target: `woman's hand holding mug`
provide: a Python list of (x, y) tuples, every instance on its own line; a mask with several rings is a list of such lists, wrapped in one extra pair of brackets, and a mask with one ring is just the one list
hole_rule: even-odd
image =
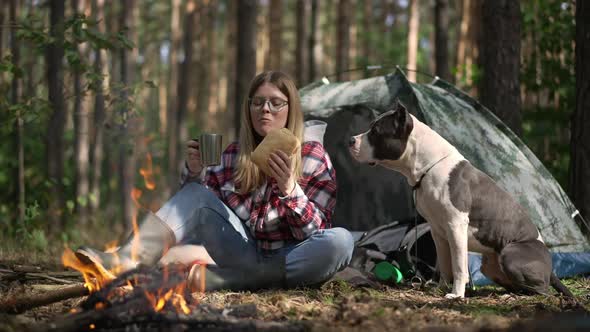
[(198, 140), (192, 139), (187, 142), (186, 159), (186, 164), (189, 172), (189, 176), (193, 177), (200, 175), (201, 171), (202, 171), (203, 167), (201, 160), (200, 146)]

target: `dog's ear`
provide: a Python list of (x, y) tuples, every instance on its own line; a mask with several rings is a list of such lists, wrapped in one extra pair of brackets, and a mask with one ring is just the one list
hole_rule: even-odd
[(395, 119), (396, 126), (401, 137), (407, 138), (410, 134), (413, 128), (413, 121), (406, 107), (397, 99), (395, 113), (394, 111), (393, 115)]

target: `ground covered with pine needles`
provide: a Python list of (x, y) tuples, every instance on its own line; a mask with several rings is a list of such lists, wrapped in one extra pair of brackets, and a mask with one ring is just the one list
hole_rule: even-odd
[[(256, 306), (255, 319), (272, 322), (301, 322), (308, 331), (416, 331), (420, 330), (445, 331), (535, 331), (541, 329), (575, 331), (581, 325), (584, 330), (590, 326), (590, 279), (585, 278), (565, 279), (564, 283), (577, 295), (577, 302), (568, 301), (558, 296), (523, 296), (511, 294), (498, 287), (482, 287), (469, 291), (465, 300), (445, 300), (443, 291), (435, 287), (419, 287), (407, 285), (396, 287), (384, 286), (380, 289), (356, 287), (342, 281), (332, 281), (319, 288), (280, 291), (244, 292), (226, 292), (196, 293), (192, 296), (199, 303), (218, 308), (248, 304)], [(45, 322), (51, 322), (65, 315), (80, 304), (85, 298), (76, 298), (33, 309), (18, 315), (0, 314), (0, 331), (20, 331), (30, 326)], [(0, 299), (11, 296), (42, 291), (51, 281), (41, 279), (4, 283), (0, 289)], [(16, 262), (0, 262), (0, 267), (8, 268)], [(42, 267), (54, 271), (57, 265)]]
[[(520, 332), (541, 330), (578, 331), (590, 331), (590, 279), (584, 277), (562, 280), (577, 297), (576, 303), (557, 296), (554, 291), (551, 296), (524, 296), (511, 294), (498, 287), (488, 286), (468, 290), (465, 300), (449, 300), (444, 298), (444, 292), (433, 286), (414, 287), (408, 284), (397, 286), (383, 286), (379, 289), (357, 287), (342, 281), (331, 281), (318, 288), (277, 291), (196, 293), (192, 295), (198, 303), (217, 308), (225, 308), (229, 306), (250, 305), (256, 308), (254, 319), (271, 322), (299, 322), (309, 331), (417, 331), (421, 330), (440, 331), (515, 331)], [(0, 240), (0, 270), (9, 270), (17, 265), (35, 266), (44, 271), (65, 271), (59, 260), (64, 249), (60, 245), (50, 246), (43, 250), (23, 250), (20, 244)], [(85, 297), (66, 300), (29, 310), (19, 315), (0, 313), (0, 331), (22, 331), (29, 326), (55, 321), (79, 306)], [(47, 279), (30, 278), (10, 281), (0, 278), (0, 301), (10, 296), (40, 293), (63, 285)], [(111, 236), (109, 231), (109, 236), (93, 238), (96, 243), (105, 243), (107, 238)], [(76, 282), (82, 282), (81, 275), (71, 279)], [(81, 239), (80, 243), (87, 243), (88, 239)]]

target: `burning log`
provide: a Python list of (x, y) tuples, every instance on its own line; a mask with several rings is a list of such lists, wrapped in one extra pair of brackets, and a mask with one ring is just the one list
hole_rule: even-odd
[(36, 295), (31, 295), (20, 297), (16, 297), (5, 299), (0, 302), (0, 312), (16, 314), (24, 312), (30, 309), (42, 306), (72, 298), (88, 295), (88, 289), (81, 283), (76, 285), (64, 287), (56, 290)]
[(180, 331), (196, 329), (203, 329), (217, 331), (304, 331), (309, 329), (303, 323), (269, 322), (252, 319), (258, 314), (255, 305), (249, 304), (220, 309), (216, 309), (196, 303), (186, 287), (187, 273), (186, 266), (176, 265), (162, 268), (153, 268), (141, 267), (124, 273), (89, 296), (80, 306), (81, 311), (61, 317), (53, 322), (30, 327), (31, 331), (67, 331), (90, 330), (127, 331), (131, 330), (152, 331)]

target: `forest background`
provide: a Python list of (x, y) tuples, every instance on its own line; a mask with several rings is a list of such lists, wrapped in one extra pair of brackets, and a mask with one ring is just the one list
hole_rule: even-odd
[(237, 115), (251, 78), (265, 69), (280, 69), (295, 77), (299, 88), (326, 76), (331, 82), (358, 79), (392, 72), (397, 64), (404, 69), (411, 81), (428, 82), (433, 74), (450, 81), (479, 100), (507, 123), (527, 144), (562, 185), (585, 217), (590, 220), (590, 146), (590, 65), (581, 60), (590, 53), (589, 5), (572, 1), (544, 0), (523, 1), (447, 0), (175, 0), (5, 0), (0, 3), (0, 199), (0, 236), (3, 246), (25, 248), (41, 252), (54, 243), (77, 243), (125, 233), (141, 209), (156, 210), (176, 188), (186, 140), (203, 132), (222, 132), (225, 145), (237, 137)]

